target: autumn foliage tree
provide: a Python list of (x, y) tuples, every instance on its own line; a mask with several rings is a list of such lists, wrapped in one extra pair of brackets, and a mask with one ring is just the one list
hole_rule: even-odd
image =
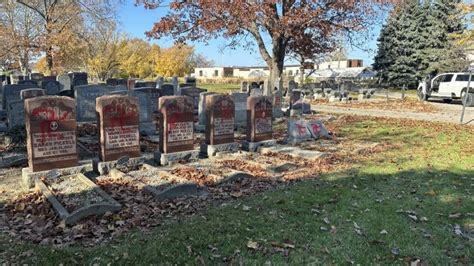
[[(169, 5), (169, 12), (157, 22), (147, 35), (153, 38), (159, 38), (171, 35), (177, 42), (194, 41), (202, 41), (206, 42), (212, 38), (221, 37), (227, 38), (229, 46), (243, 45), (255, 43), (262, 58), (270, 69), (270, 76), (271, 82), (282, 75), (285, 56), (293, 51), (303, 54), (309, 54), (320, 49), (320, 42), (325, 43), (330, 38), (337, 34), (348, 34), (365, 30), (373, 25), (373, 20), (378, 17), (382, 6), (395, 1), (371, 0), (351, 1), (329, 0), (257, 0), (251, 1), (245, 0), (223, 1), (196, 0), (190, 1), (173, 0)], [(150, 9), (159, 8), (163, 2), (162, 0), (137, 0), (137, 4), (141, 4)]]

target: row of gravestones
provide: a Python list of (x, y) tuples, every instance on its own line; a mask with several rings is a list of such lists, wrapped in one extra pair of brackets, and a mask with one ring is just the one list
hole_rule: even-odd
[[(179, 95), (182, 91), (184, 95), (194, 96), (196, 103), (198, 100), (198, 94), (204, 90), (195, 88), (195, 80), (186, 80), (187, 84), (180, 84), (186, 87), (180, 90), (178, 86), (177, 78), (173, 78), (173, 84), (165, 84), (162, 79), (159, 83), (151, 82), (135, 82), (135, 80), (126, 80), (118, 79), (106, 81), (112, 85), (87, 85), (87, 73), (79, 72), (57, 76), (58, 81), (53, 80), (56, 77), (40, 80), (43, 88), (41, 90), (36, 82), (6, 85), (2, 89), (2, 105), (5, 110), (9, 128), (24, 125), (24, 100), (27, 98), (46, 95), (56, 95), (67, 96), (76, 98), (77, 116), (77, 122), (86, 122), (95, 121), (95, 99), (100, 96), (112, 94), (130, 94), (140, 99), (140, 105), (145, 106), (146, 112), (141, 112), (140, 118), (143, 123), (144, 130), (152, 127), (151, 123), (151, 113), (157, 109), (151, 106), (157, 106), (157, 100), (159, 96), (175, 95)], [(26, 97), (21, 97), (23, 90), (29, 90)], [(123, 85), (127, 82), (127, 86)]]
[[(25, 100), (28, 157), (29, 167), (26, 172), (33, 172), (48, 171), (53, 169), (73, 167), (78, 165), (78, 156), (76, 144), (76, 111), (74, 99), (62, 96), (44, 96), (31, 98)], [(99, 131), (100, 154), (99, 158), (101, 162), (108, 162), (117, 160), (123, 157), (135, 158), (140, 157), (139, 108), (139, 100), (135, 97), (123, 95), (106, 95), (96, 98), (96, 108)], [(194, 154), (194, 129), (193, 100), (186, 96), (164, 96), (159, 99), (160, 148), (155, 155), (155, 160), (162, 164), (168, 164), (173, 154), (182, 154), (187, 155)], [(234, 141), (235, 105), (231, 96), (217, 94), (206, 97), (206, 132), (205, 144), (201, 148), (201, 152), (206, 153), (210, 156), (220, 151), (234, 151), (238, 147)], [(245, 148), (254, 147), (272, 139), (272, 112), (273, 108), (271, 98), (262, 96), (258, 97), (250, 96), (247, 100), (247, 135)], [(31, 186), (31, 180), (26, 182)]]

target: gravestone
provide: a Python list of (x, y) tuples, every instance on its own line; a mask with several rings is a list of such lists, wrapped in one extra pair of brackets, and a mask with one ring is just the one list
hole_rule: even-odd
[(242, 81), (241, 84), (240, 88), (240, 92), (248, 92), (249, 90), (249, 86), (247, 81)]
[(231, 96), (234, 103), (235, 109), (234, 117), (235, 121), (235, 125), (238, 127), (242, 127), (246, 126), (247, 122), (247, 98), (249, 97), (247, 93), (237, 93), (233, 92), (229, 95)]
[(41, 82), (41, 86), (43, 90), (45, 90), (48, 95), (58, 95), (60, 91), (60, 84), (58, 81), (52, 80), (44, 80)]
[(180, 94), (178, 83), (178, 79), (177, 77), (173, 77), (172, 79), (173, 91), (173, 95), (177, 96), (181, 95)]
[(130, 91), (134, 89), (135, 87), (135, 82), (137, 82), (133, 79), (128, 79), (127, 82), (128, 91), (129, 89)]
[(142, 88), (147, 87), (152, 88), (156, 88), (156, 82), (152, 81), (139, 81), (141, 82), (136, 82), (134, 88)]
[(2, 105), (5, 110), (8, 103), (8, 102), (13, 101), (21, 100), (21, 98), (20, 94), (22, 90), (33, 88), (37, 88), (37, 86), (25, 85), (11, 84), (13, 85), (7, 85), (3, 86), (2, 93)]
[(263, 96), (263, 90), (260, 88), (253, 88), (250, 92), (250, 96), (255, 97)]
[(156, 88), (137, 88), (132, 91), (132, 95), (138, 99), (139, 109), (140, 133), (147, 135), (156, 135), (156, 125), (154, 119), (153, 113), (158, 111), (158, 101), (160, 96), (160, 90)]
[(264, 96), (268, 96), (271, 97), (273, 92), (273, 88), (272, 88), (269, 80), (267, 78), (265, 81), (264, 79), (263, 90), (263, 94)]
[(316, 139), (325, 138), (331, 138), (331, 136), (326, 128), (322, 122), (318, 120), (309, 120), (311, 121), (306, 121), (306, 125), (312, 137), (312, 138)]
[(18, 82), (22, 80), (24, 80), (24, 76), (20, 73), (22, 72), (14, 72), (10, 74), (10, 84), (17, 85), (15, 84), (19, 84)]
[(106, 79), (106, 85), (111, 86), (117, 86), (118, 84), (117, 79), (113, 78), (110, 78)]
[(44, 76), (42, 79), (42, 81), (55, 81), (57, 80), (57, 76), (52, 75), (50, 76)]
[(301, 99), (301, 90), (297, 90), (295, 89), (290, 91), (290, 109), (293, 109), (293, 105), (298, 101)]
[(19, 80), (17, 84), (22, 85), (26, 85), (36, 87), (38, 86), (38, 82), (33, 80), (26, 79), (24, 80)]
[(196, 84), (196, 78), (194, 77), (185, 77), (185, 83), (190, 84)]
[(0, 74), (0, 83), (1, 85), (4, 81), (8, 80), (7, 79), (6, 75), (2, 74), (1, 76)]
[(29, 77), (29, 79), (35, 81), (38, 86), (42, 80), (43, 80), (44, 76), (43, 74), (39, 73), (31, 73)]
[(127, 79), (121, 78), (122, 79), (117, 79), (116, 83), (117, 87), (118, 85), (122, 85), (128, 88), (127, 85)]
[(112, 89), (115, 92), (128, 92), (128, 89), (126, 85), (115, 85), (117, 86), (113, 86)]
[(234, 143), (234, 123), (235, 107), (232, 98), (228, 95), (224, 95), (215, 94), (205, 96), (206, 106), (205, 105), (206, 113), (206, 134), (205, 143), (201, 145), (201, 153), (211, 157), (220, 152), (236, 152), (239, 148), (238, 143)]
[(25, 125), (25, 115), (24, 104), (24, 100), (16, 100), (12, 101), (9, 101), (6, 107), (7, 114), (8, 128), (12, 129), (16, 127), (21, 127)]
[(77, 86), (74, 91), (76, 101), (77, 109), (77, 122), (93, 122), (97, 121), (96, 116), (96, 98), (106, 95), (110, 92), (110, 87), (103, 85), (86, 85), (82, 86)]
[(57, 77), (57, 81), (59, 82), (60, 86), (60, 91), (71, 91), (71, 80), (68, 74), (62, 74)]
[[(96, 109), (98, 116), (99, 137), (100, 149), (99, 160), (94, 160), (93, 165), (95, 171), (101, 174), (107, 174), (109, 170), (117, 165), (117, 160), (123, 157), (128, 158), (128, 163), (133, 158), (140, 157), (140, 151), (139, 116), (139, 110), (138, 101), (135, 97), (116, 95), (99, 96), (96, 100)], [(138, 161), (142, 161), (140, 158)]]
[(193, 113), (193, 102), (192, 98), (185, 96), (165, 96), (159, 98), (159, 107), (161, 116), (160, 123), (160, 151), (155, 153), (155, 161), (156, 161), (163, 165), (176, 161), (184, 160), (197, 159), (200, 150), (193, 150), (194, 146), (194, 135), (193, 124), (194, 120)]
[(307, 126), (305, 121), (303, 120), (297, 120), (289, 119), (287, 123), (288, 141), (289, 142), (294, 144), (301, 143), (299, 142), (310, 140), (312, 137), (311, 133)]
[(42, 96), (44, 96), (46, 95), (46, 91), (42, 89), (36, 88), (32, 88), (34, 89), (29, 89), (21, 90), (20, 94), (20, 98), (23, 100), (25, 100), (31, 98)]
[(253, 89), (259, 89), (260, 87), (259, 83), (255, 82), (252, 82), (250, 86), (251, 91)]
[(290, 96), (292, 91), (297, 89), (298, 85), (295, 81), (291, 80), (290, 80), (288, 84), (288, 94), (289, 92)]
[(258, 97), (252, 97), (252, 96), (247, 99), (247, 133), (246, 140), (242, 144), (244, 150), (252, 151), (256, 151), (260, 146), (268, 146), (275, 145), (276, 141), (272, 139), (272, 110), (273, 112), (272, 99), (269, 97), (262, 96)]
[(275, 91), (274, 91), (272, 99), (273, 99), (273, 117), (278, 118), (282, 117), (283, 116), (282, 107), (282, 94), (281, 90), (277, 90)]
[(200, 93), (205, 92), (208, 90), (197, 88), (184, 88), (182, 89), (181, 90), (181, 95), (184, 96), (188, 96), (192, 98), (193, 100), (193, 102), (194, 114), (198, 114), (199, 98)]
[(29, 167), (32, 172), (43, 171), (58, 168), (72, 167), (78, 165), (78, 157), (76, 149), (76, 132), (75, 109), (75, 104), (74, 100), (66, 97), (56, 96), (45, 96), (43, 97), (38, 97), (25, 100), (28, 157), (29, 161)]
[(164, 83), (164, 78), (162, 77), (158, 77), (156, 81), (156, 88), (157, 88), (161, 89)]
[(163, 84), (160, 89), (160, 92), (162, 96), (173, 96), (174, 94), (174, 86), (171, 84)]
[(216, 93), (210, 92), (201, 92), (199, 96), (198, 117), (199, 115), (198, 122), (198, 130), (200, 131), (204, 131), (206, 124), (206, 113), (207, 115), (206, 106), (206, 100), (207, 96), (215, 94)]
[(71, 72), (73, 73), (68, 73), (69, 76), (71, 81), (71, 87), (74, 91), (75, 87), (80, 86), (88, 85), (88, 77), (87, 73), (83, 72)]

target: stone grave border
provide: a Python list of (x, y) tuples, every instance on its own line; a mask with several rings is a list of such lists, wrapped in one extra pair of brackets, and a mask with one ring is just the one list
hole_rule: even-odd
[(99, 203), (90, 205), (86, 207), (82, 207), (70, 213), (66, 209), (54, 195), (42, 180), (38, 178), (35, 181), (36, 187), (51, 204), (61, 220), (61, 223), (65, 225), (71, 225), (88, 216), (95, 215), (102, 215), (108, 212), (118, 212), (121, 208), (121, 204), (119, 203), (104, 191), (97, 185), (81, 173), (76, 174), (76, 176), (79, 179), (88, 187), (94, 190), (105, 200), (109, 203)]
[(49, 170), (33, 172), (29, 167), (22, 168), (22, 181), (25, 187), (28, 188), (33, 188), (35, 185), (35, 180), (38, 179), (43, 176), (47, 176), (51, 171), (57, 171), (61, 175), (68, 175), (81, 174), (85, 172), (89, 169), (91, 168), (91, 164), (87, 161), (83, 161), (85, 162), (79, 162), (79, 165), (77, 166), (62, 168), (60, 168)]

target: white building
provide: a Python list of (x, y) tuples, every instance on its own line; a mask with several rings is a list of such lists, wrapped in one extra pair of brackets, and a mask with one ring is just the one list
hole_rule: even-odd
[[(198, 79), (207, 79), (230, 78), (241, 78), (245, 79), (262, 78), (268, 77), (270, 73), (268, 67), (260, 67), (211, 67), (195, 68), (194, 77)], [(347, 60), (326, 62), (319, 64), (314, 64), (314, 69), (320, 70), (336, 68), (341, 69), (363, 67), (363, 61), (359, 59), (349, 59)], [(300, 65), (285, 65), (283, 71), (283, 75), (293, 77), (299, 76), (300, 72)]]

